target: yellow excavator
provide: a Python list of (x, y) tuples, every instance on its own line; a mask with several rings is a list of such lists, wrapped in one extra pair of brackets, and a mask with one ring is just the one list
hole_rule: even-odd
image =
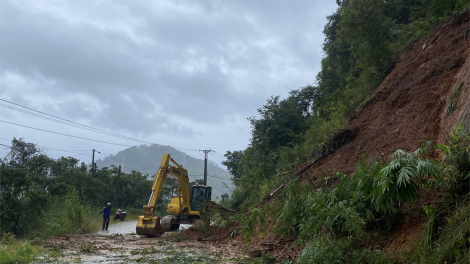
[[(154, 236), (152, 237), (160, 236), (165, 232), (179, 229), (180, 224), (194, 224), (196, 220), (200, 219), (200, 213), (198, 210), (204, 201), (210, 201), (209, 204), (216, 204), (210, 200), (212, 188), (208, 186), (200, 185), (196, 185), (191, 188), (189, 182), (188, 171), (170, 157), (170, 154), (164, 154), (162, 158), (161, 164), (152, 187), (152, 192), (148, 204), (143, 206), (144, 210), (144, 216), (139, 216), (136, 231), (137, 235)], [(154, 215), (155, 210), (167, 175), (178, 180), (179, 186), (176, 197), (171, 199), (171, 203), (167, 205), (167, 212), (178, 215), (167, 215), (160, 220), (160, 217)], [(170, 166), (170, 160), (174, 164)], [(204, 207), (203, 210), (211, 210)]]

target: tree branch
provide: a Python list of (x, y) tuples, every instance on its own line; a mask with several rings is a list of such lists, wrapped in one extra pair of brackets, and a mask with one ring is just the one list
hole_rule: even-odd
[(11, 221), (16, 223), (18, 221), (19, 215), (17, 216), (16, 220), (14, 219), (12, 219), (4, 217), (3, 213), (1, 216), (0, 214), (0, 218), (4, 220)]

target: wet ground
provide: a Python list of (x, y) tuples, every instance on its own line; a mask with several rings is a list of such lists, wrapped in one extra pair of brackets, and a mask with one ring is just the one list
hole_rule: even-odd
[[(107, 236), (118, 233), (121, 234), (128, 234), (135, 233), (136, 229), (137, 220), (129, 220), (131, 221), (118, 222), (112, 223), (109, 227), (107, 231), (99, 231), (95, 234)], [(181, 224), (180, 226), (180, 230), (183, 230), (188, 228), (192, 225)]]
[[(72, 235), (62, 236), (51, 238), (45, 241), (45, 245), (47, 249), (44, 254), (43, 262), (56, 263), (159, 263), (237, 263), (244, 262), (245, 256), (239, 254), (235, 249), (231, 250), (216, 244), (210, 242), (189, 240), (183, 240), (177, 236), (177, 232), (165, 233), (162, 237), (156, 238), (151, 238), (139, 236), (135, 234), (136, 220), (130, 221), (120, 222), (110, 225), (108, 231), (98, 231), (92, 234)], [(182, 225), (179, 229), (185, 229), (190, 227), (190, 225)]]

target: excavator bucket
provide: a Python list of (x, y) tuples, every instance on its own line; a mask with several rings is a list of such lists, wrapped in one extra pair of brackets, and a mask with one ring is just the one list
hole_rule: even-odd
[(144, 220), (144, 216), (139, 216), (138, 221), (136, 228), (136, 233), (139, 235), (143, 235), (151, 237), (157, 237), (161, 236), (164, 232), (160, 223), (160, 218), (155, 216), (151, 217), (149, 220), (145, 219)]

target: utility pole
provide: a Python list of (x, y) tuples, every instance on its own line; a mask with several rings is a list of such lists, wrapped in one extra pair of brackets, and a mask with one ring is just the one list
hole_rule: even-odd
[(96, 149), (93, 149), (92, 162), (92, 166), (91, 170), (92, 174), (94, 174), (96, 170), (97, 167), (95, 163), (95, 152), (101, 153), (100, 152), (95, 150)]
[(204, 167), (204, 185), (208, 186), (207, 185), (207, 161), (208, 153), (213, 152), (215, 151), (208, 149), (204, 149), (206, 150), (199, 150), (203, 152), (204, 152), (205, 156)]
[(114, 200), (114, 204), (115, 208), (118, 208), (118, 195), (119, 187), (118, 189), (119, 185), (119, 180), (121, 172), (121, 165), (119, 165), (118, 176), (117, 174), (116, 182), (115, 191)]

